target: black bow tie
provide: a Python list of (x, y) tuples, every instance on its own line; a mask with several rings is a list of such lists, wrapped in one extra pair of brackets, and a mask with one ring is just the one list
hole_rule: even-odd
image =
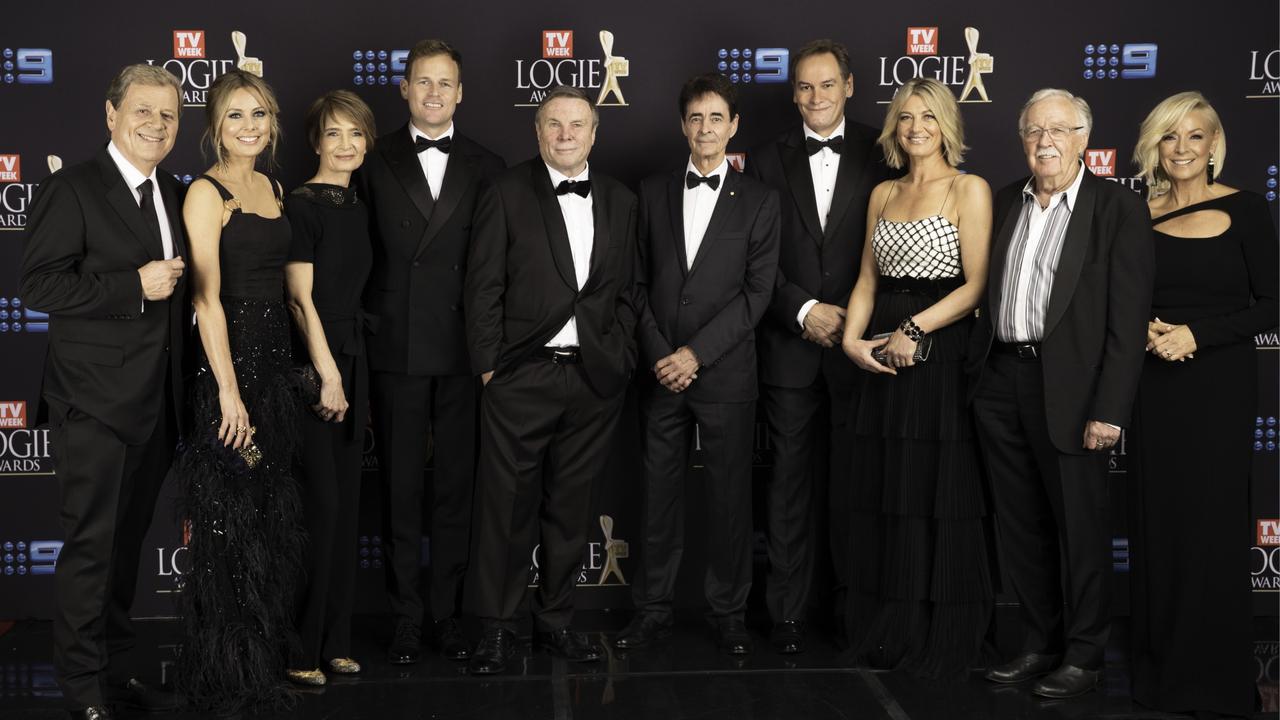
[(441, 138), (436, 140), (432, 140), (422, 136), (415, 137), (415, 146), (416, 152), (420, 153), (425, 151), (430, 148), (434, 148), (443, 153), (448, 154), (451, 148), (451, 136)]
[(806, 137), (805, 143), (808, 154), (811, 155), (818, 153), (824, 148), (828, 148), (833, 152), (837, 154), (841, 154), (844, 147), (844, 141), (843, 136), (835, 136), (823, 141), (818, 140), (812, 137)]
[(705, 183), (710, 189), (714, 191), (718, 189), (720, 182), (720, 175), (714, 175), (705, 177), (689, 170), (686, 176), (686, 187), (689, 189), (694, 189), (700, 184)]
[(570, 193), (575, 193), (584, 199), (591, 193), (591, 184), (589, 179), (577, 181), (566, 180), (562, 181), (556, 186), (556, 195), (564, 195)]

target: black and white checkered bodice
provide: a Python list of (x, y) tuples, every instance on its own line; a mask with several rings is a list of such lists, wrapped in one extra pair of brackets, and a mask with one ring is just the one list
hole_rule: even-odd
[(940, 214), (915, 220), (900, 222), (879, 218), (873, 233), (873, 250), (879, 274), (885, 277), (909, 277), (929, 279), (955, 278), (962, 275), (959, 235), (959, 229), (944, 216)]

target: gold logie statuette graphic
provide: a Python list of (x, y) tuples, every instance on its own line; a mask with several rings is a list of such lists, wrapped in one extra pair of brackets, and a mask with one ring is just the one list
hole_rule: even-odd
[(237, 60), (236, 64), (237, 68), (244, 71), (260, 77), (264, 77), (264, 70), (263, 63), (259, 58), (246, 56), (245, 51), (247, 40), (246, 34), (238, 30), (232, 32), (231, 36), (233, 45), (237, 55)]
[(63, 165), (62, 159), (56, 155), (47, 155), (47, 164), (51, 174), (55, 173), (62, 169)]
[(629, 557), (629, 546), (627, 542), (613, 538), (613, 517), (606, 515), (600, 515), (599, 521), (604, 539), (604, 547), (606, 555), (606, 561), (598, 581), (598, 585), (604, 585), (607, 578), (611, 575), (616, 575), (619, 583), (625, 585), (626, 581), (618, 561), (625, 558)]
[[(969, 72), (958, 102), (990, 102), (987, 92), (982, 79), (982, 75), (993, 72), (994, 62), (993, 56), (987, 53), (981, 53), (977, 51), (979, 36), (979, 30), (973, 27), (966, 27), (964, 32), (969, 51), (968, 61), (969, 67)], [(982, 99), (971, 101), (967, 100), (968, 96), (975, 90)]]
[[(609, 30), (602, 30), (599, 34), (600, 42), (605, 55), (604, 64), (606, 72), (606, 77), (595, 104), (599, 106), (627, 106), (621, 90), (618, 78), (629, 76), (629, 61), (624, 57), (613, 55), (614, 36)], [(616, 98), (616, 102), (606, 103), (606, 99), (612, 93)], [(602, 516), (602, 522), (606, 516)]]

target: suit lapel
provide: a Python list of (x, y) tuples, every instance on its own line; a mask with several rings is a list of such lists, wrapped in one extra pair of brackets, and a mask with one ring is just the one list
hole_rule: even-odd
[(106, 197), (113, 209), (130, 230), (135, 239), (150, 258), (156, 260), (163, 260), (163, 249), (161, 240), (154, 237), (144, 221), (137, 201), (133, 192), (125, 181), (110, 154), (104, 149), (100, 156), (100, 167), (103, 181), (108, 189)]
[(410, 131), (407, 123), (402, 130), (392, 135), (384, 153), (386, 159), (394, 175), (401, 184), (410, 199), (418, 209), (424, 219), (430, 219), (433, 213), (434, 203), (416, 151), (410, 140)]
[(475, 172), (465, 151), (465, 141), (455, 133), (453, 147), (447, 162), (440, 195), (433, 208), (429, 217), (428, 224), (415, 254), (415, 258), (422, 253), (452, 216), (473, 180)]
[[(1072, 210), (1050, 293), (1050, 298), (1045, 319), (1044, 336), (1048, 337), (1065, 312), (1076, 287), (1091, 237), (1096, 182), (1091, 173), (1083, 178)], [(1089, 172), (1082, 165), (1078, 172)]]
[(809, 160), (803, 141), (803, 130), (798, 129), (789, 136), (781, 149), (781, 158), (785, 168), (789, 187), (799, 211), (800, 217), (814, 242), (820, 242), (823, 236), (821, 223), (818, 215)]
[(170, 226), (173, 249), (175, 257), (187, 258), (183, 228), (180, 218), (180, 208), (176, 194), (168, 183), (161, 183), (161, 191), (166, 213)]
[(609, 198), (602, 188), (602, 184), (593, 183), (592, 190), (593, 233), (592, 249), (587, 280), (583, 283), (583, 290), (594, 285), (599, 278), (600, 271), (605, 262), (608, 252), (610, 243), (609, 206)]
[(848, 209), (860, 179), (857, 170), (865, 166), (864, 147), (859, 143), (850, 143), (846, 132), (844, 150), (838, 168), (831, 206), (823, 235), (824, 242), (830, 239), (839, 227)]
[(689, 267), (685, 244), (683, 220), (683, 200), (684, 186), (681, 173), (677, 171), (668, 185), (668, 210), (670, 218), (672, 238), (682, 274), (687, 275)]
[(737, 198), (736, 193), (739, 182), (736, 171), (730, 169), (726, 172), (724, 185), (721, 189), (711, 217), (689, 271), (689, 275), (697, 270), (702, 260), (708, 253), (709, 246), (713, 244), (720, 234), (727, 218), (737, 209)]
[(988, 300), (988, 311), (994, 328), (999, 315), (999, 309), (1003, 279), (1009, 246), (1018, 222), (1019, 214), (1023, 211), (1022, 196), (1020, 191), (1015, 201), (1006, 209), (991, 252), (987, 286)]
[[(529, 164), (530, 179), (542, 215), (546, 235), (556, 267), (562, 279), (571, 290), (578, 291), (570, 243), (563, 215), (550, 180), (545, 164), (538, 159)], [(599, 202), (598, 195), (593, 201), (593, 209)]]

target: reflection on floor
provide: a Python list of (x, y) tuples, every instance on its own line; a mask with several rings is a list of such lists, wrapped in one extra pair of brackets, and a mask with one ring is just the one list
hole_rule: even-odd
[[(880, 673), (845, 667), (836, 648), (816, 630), (810, 630), (806, 653), (783, 657), (769, 649), (764, 626), (755, 627), (756, 651), (742, 661), (718, 654), (698, 619), (683, 621), (669, 642), (650, 650), (621, 653), (606, 642), (628, 619), (621, 613), (580, 614), (578, 625), (606, 643), (609, 653), (602, 663), (570, 665), (524, 647), (506, 675), (482, 679), (466, 676), (463, 664), (446, 661), (428, 653), (418, 666), (390, 666), (382, 658), (390, 629), (384, 617), (358, 617), (355, 624), (356, 656), (364, 665), (365, 673), (353, 678), (333, 677), (324, 689), (300, 691), (297, 709), (290, 714), (245, 716), (345, 720), (786, 720), (989, 720), (1144, 719), (1185, 717), (1147, 711), (1129, 700), (1124, 621), (1117, 620), (1105, 676), (1097, 691), (1070, 701), (1042, 702), (1029, 695), (1029, 685), (993, 686), (975, 672), (952, 683), (925, 682), (899, 673)], [(4, 720), (64, 719), (50, 661), (50, 625), (46, 622), (19, 622), (4, 634), (5, 622), (0, 622), (0, 717)], [(140, 622), (140, 646), (152, 681), (161, 680), (170, 669), (178, 636), (175, 622)], [(1256, 716), (1274, 718), (1277, 710), (1277, 637), (1275, 617), (1257, 622), (1259, 690), (1269, 711)], [(999, 645), (1010, 645), (1015, 610), (1003, 607), (998, 614)], [(192, 712), (120, 716), (193, 720), (205, 716)]]

